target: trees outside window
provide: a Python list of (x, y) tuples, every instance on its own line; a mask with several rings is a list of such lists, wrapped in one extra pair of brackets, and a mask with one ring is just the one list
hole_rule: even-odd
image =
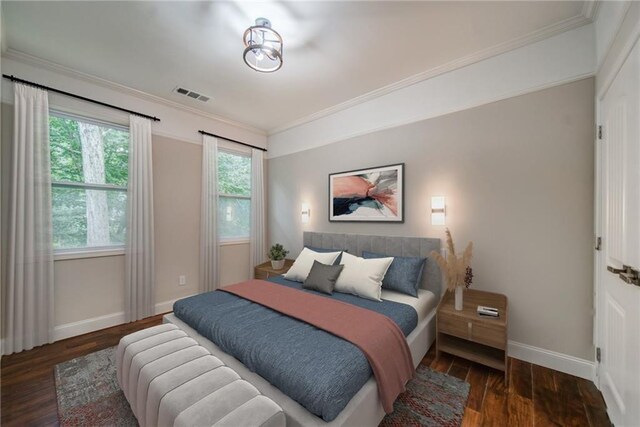
[(219, 150), (218, 155), (218, 225), (220, 240), (234, 240), (249, 239), (250, 235), (251, 201), (251, 160), (250, 156), (228, 151)]
[(50, 137), (52, 188), (53, 231), (54, 249), (61, 250), (123, 246), (126, 238), (126, 220), (128, 168), (129, 134), (126, 128), (53, 112), (50, 116)]

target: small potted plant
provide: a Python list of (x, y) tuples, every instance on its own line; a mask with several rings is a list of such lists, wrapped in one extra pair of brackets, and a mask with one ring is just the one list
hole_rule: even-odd
[(271, 247), (269, 252), (268, 257), (271, 261), (272, 268), (276, 270), (280, 270), (284, 268), (285, 259), (289, 251), (285, 250), (282, 244), (276, 243)]

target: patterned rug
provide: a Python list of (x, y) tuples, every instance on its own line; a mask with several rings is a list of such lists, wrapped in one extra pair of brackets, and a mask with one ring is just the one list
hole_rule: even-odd
[(470, 389), (469, 384), (455, 377), (435, 371), (421, 364), (417, 369), (415, 377), (408, 383), (406, 392), (400, 395), (394, 404), (394, 412), (388, 415), (382, 420), (380, 427), (399, 427), (422, 426), (459, 427), (462, 423), (464, 412)]
[[(137, 422), (116, 380), (115, 347), (111, 347), (55, 366), (55, 376), (59, 418), (61, 426), (114, 426), (121, 427), (138, 426)], [(470, 386), (466, 382), (421, 365), (416, 372), (416, 377), (408, 383), (407, 391), (400, 396), (394, 405), (394, 412), (384, 418), (380, 426), (387, 427), (432, 426), (457, 427), (461, 425)]]
[(54, 370), (59, 417), (61, 426), (115, 426), (122, 427), (137, 426), (138, 424), (122, 391), (117, 383), (116, 374), (116, 347), (112, 347), (56, 365)]

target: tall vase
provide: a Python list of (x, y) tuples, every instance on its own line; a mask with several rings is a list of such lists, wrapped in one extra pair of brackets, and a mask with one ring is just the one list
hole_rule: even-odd
[(455, 310), (460, 311), (464, 310), (463, 309), (463, 297), (464, 287), (462, 286), (457, 286), (455, 289)]

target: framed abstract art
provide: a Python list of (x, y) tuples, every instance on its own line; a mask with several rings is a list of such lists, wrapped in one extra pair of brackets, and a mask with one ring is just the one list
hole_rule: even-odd
[(404, 222), (404, 163), (329, 174), (329, 222)]

